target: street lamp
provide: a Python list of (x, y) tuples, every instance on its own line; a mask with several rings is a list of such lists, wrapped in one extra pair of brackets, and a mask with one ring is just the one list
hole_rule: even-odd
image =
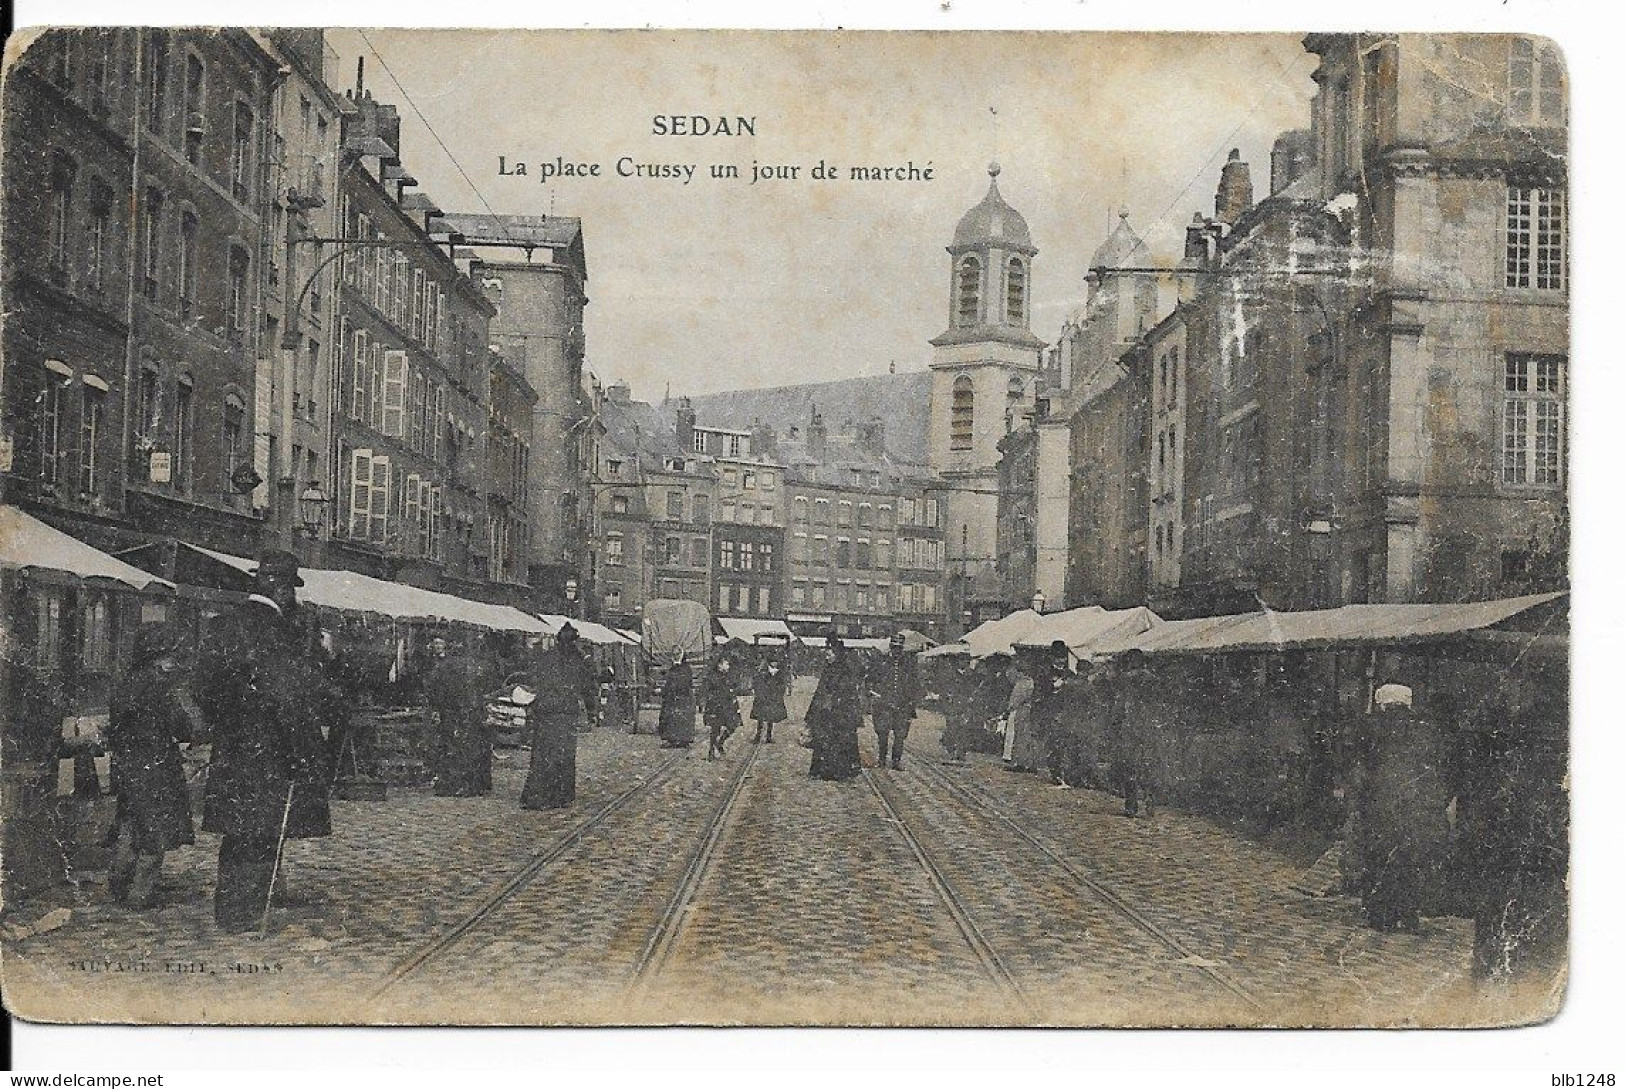
[(325, 511), (331, 500), (316, 481), (312, 481), (298, 496), (298, 510), (300, 522), (306, 535), (313, 539), (318, 537), (326, 516)]
[(1041, 589), (1035, 592), (1031, 600), (1031, 608), (1033, 612), (1042, 614), (1048, 599)]

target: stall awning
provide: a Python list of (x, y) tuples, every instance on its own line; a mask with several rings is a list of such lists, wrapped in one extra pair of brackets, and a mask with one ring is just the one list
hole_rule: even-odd
[(1097, 653), (1115, 653), (1134, 648), (1149, 654), (1195, 654), (1337, 649), (1424, 643), (1494, 627), (1528, 611), (1567, 596), (1560, 592), (1478, 602), (1398, 604), (1355, 604), (1332, 609), (1291, 612), (1273, 611), (1165, 622), (1139, 636), (1103, 641), (1096, 646)]
[(19, 570), (40, 569), (63, 572), (85, 579), (104, 579), (118, 582), (135, 589), (159, 588), (173, 589), (173, 584), (103, 552), (9, 505), (0, 505), (0, 566)]
[(555, 635), (567, 623), (575, 627), (583, 641), (597, 645), (618, 645), (641, 642), (604, 625), (598, 623), (557, 614), (539, 614), (538, 619), (548, 625), (548, 632)]
[(175, 583), (186, 586), (241, 593), (254, 593), (253, 561), (202, 548), (177, 539), (164, 539), (121, 551), (114, 556), (145, 571), (162, 576), (172, 576)]
[(736, 639), (746, 643), (754, 643), (757, 636), (766, 636), (772, 639), (790, 641), (795, 638), (788, 626), (782, 620), (761, 618), (747, 618), (717, 617), (717, 622), (720, 626), (725, 637), (730, 640)]
[(1097, 605), (1040, 616), (1024, 635), (1014, 641), (1016, 646), (1030, 648), (1047, 647), (1057, 640), (1065, 642), (1075, 655), (1088, 656), (1096, 644), (1120, 642), (1147, 633), (1163, 623), (1162, 619), (1149, 609), (1142, 606), (1119, 610), (1107, 610)]
[(946, 644), (924, 652), (921, 657), (929, 658), (967, 655), (978, 659), (1000, 654), (1013, 654), (1015, 642), (1025, 636), (1042, 617), (1032, 609), (1020, 609), (1006, 616), (985, 622), (964, 635), (955, 643)]
[[(299, 572), (304, 584), (297, 593), (302, 603), (349, 612), (377, 614), (404, 620), (427, 620), (467, 624), (492, 630), (548, 634), (552, 629), (536, 618), (510, 606), (496, 605), (348, 571), (302, 567)], [(227, 553), (190, 546), (221, 563), (249, 573), (257, 567), (257, 561)]]

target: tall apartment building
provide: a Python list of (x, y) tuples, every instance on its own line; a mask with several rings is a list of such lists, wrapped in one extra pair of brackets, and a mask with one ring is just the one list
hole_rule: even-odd
[(437, 209), (424, 194), (404, 192), (414, 181), (401, 163), (399, 114), (360, 88), (352, 93), (343, 135), (345, 163), (340, 186), (345, 240), (338, 339), (344, 346), (336, 402), (341, 420), (337, 430), (338, 498), (331, 552), (346, 565), (366, 573), (438, 588), (479, 592), (488, 572), (492, 533), (485, 499), (486, 439), (491, 403), (490, 319), (495, 311), (446, 235), (431, 232)]

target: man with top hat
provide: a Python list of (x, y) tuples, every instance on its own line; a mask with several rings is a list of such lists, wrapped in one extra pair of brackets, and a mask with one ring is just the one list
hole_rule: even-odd
[(296, 588), (302, 584), (295, 555), (281, 550), (262, 554), (255, 574), (257, 590), (200, 664), (199, 704), (209, 728), (212, 744), (202, 828), (221, 835), (215, 903), (215, 923), (226, 931), (244, 931), (266, 922), (286, 840), (331, 835), (324, 729), (342, 706), (330, 690), (317, 630), (297, 603)]
[(531, 727), (531, 761), (520, 804), (525, 809), (557, 808), (573, 804), (576, 794), (576, 747), (578, 730), (597, 713), (597, 683), (591, 664), (580, 649), (578, 630), (567, 621), (555, 637), (555, 645), (539, 657), (532, 680), (536, 698), (529, 708)]
[(890, 763), (891, 768), (901, 771), (904, 745), (917, 708), (919, 687), (914, 655), (905, 649), (905, 638), (900, 631), (891, 636), (888, 653), (877, 661), (871, 673), (869, 693), (872, 702), (872, 724), (877, 738), (880, 767)]

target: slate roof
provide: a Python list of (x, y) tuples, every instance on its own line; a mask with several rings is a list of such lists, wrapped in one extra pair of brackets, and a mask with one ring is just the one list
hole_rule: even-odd
[(928, 462), (928, 432), (932, 377), (929, 371), (913, 371), (760, 389), (747, 389), (691, 396), (698, 426), (747, 430), (756, 421), (773, 427), (781, 452), (791, 443), (790, 428), (797, 428), (805, 437), (815, 406), (825, 425), (833, 451), (841, 441), (845, 422), (860, 426), (878, 415), (884, 426), (885, 453), (896, 462), (919, 465)]

